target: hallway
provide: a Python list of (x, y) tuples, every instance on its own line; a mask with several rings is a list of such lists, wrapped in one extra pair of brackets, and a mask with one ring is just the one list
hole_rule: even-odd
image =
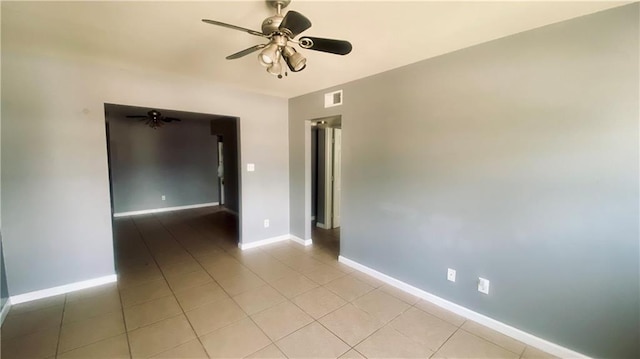
[(237, 358), (295, 358), (429, 357), (522, 358), (551, 358), (543, 353), (387, 285), (337, 262), (337, 241), (323, 241), (322, 245), (304, 247), (287, 241), (246, 251), (239, 250), (236, 243), (236, 225), (234, 216), (216, 207), (177, 212), (115, 219), (115, 245), (119, 279), (117, 283), (13, 306), (2, 328), (2, 358)]

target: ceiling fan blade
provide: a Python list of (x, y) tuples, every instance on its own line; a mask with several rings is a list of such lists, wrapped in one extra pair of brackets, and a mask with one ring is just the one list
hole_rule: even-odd
[(295, 37), (306, 30), (312, 26), (310, 20), (303, 15), (293, 10), (287, 12), (280, 25), (278, 30), (285, 32), (289, 32), (291, 38)]
[(177, 118), (167, 117), (166, 117), (162, 119), (162, 121), (167, 122), (177, 121), (180, 122), (181, 120)]
[[(334, 54), (343, 55), (349, 54), (352, 50), (352, 45), (348, 41), (331, 39), (311, 37), (306, 36), (299, 39), (301, 43), (300, 46), (307, 49), (330, 53)], [(305, 43), (310, 44), (305, 46)]]
[(267, 44), (259, 44), (243, 50), (233, 54), (226, 57), (227, 60), (237, 59), (247, 55), (254, 52), (267, 46)]
[(149, 116), (142, 116), (141, 116), (130, 115), (125, 117), (129, 118), (146, 118)]
[(249, 33), (250, 34), (263, 37), (269, 37), (261, 32), (241, 27), (221, 22), (213, 20), (203, 19), (202, 20), (202, 21), (209, 24), (216, 25), (224, 27)]

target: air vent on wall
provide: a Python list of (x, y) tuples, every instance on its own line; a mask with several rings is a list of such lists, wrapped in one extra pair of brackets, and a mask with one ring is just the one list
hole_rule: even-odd
[(343, 101), (343, 92), (344, 91), (341, 90), (337, 91), (325, 94), (325, 108), (337, 106), (342, 105)]

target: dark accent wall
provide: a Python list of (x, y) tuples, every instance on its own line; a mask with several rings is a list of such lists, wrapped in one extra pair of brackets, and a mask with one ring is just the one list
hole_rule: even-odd
[[(108, 117), (109, 127), (109, 153), (113, 209), (114, 213), (218, 202), (217, 153), (217, 138), (211, 134), (209, 120), (185, 119), (180, 122), (171, 122), (158, 129), (153, 129), (136, 119), (127, 118), (122, 115), (115, 116), (111, 110)], [(140, 111), (131, 110), (131, 114), (145, 113), (147, 109)], [(163, 194), (167, 200), (160, 199)], [(172, 114), (175, 118), (181, 116)]]
[[(639, 197), (639, 5), (635, 3), (510, 36), (290, 100), (290, 138), (304, 138), (304, 121), (342, 113), (343, 153), (341, 255), (426, 291), (547, 340), (593, 357), (640, 358)], [(291, 203), (296, 205), (305, 195), (303, 142), (290, 141)], [(322, 94), (343, 88), (345, 101), (342, 106), (322, 109)], [(477, 292), (477, 277), (487, 278), (492, 282), (489, 296)], [(447, 268), (457, 268), (457, 283), (446, 281)], [(292, 234), (303, 237), (304, 223), (292, 223)], [(292, 205), (291, 213), (304, 210)]]
[(239, 123), (237, 118), (222, 118), (211, 121), (209, 130), (211, 134), (220, 137), (223, 143), (224, 171), (224, 177), (225, 181), (224, 188), (224, 206), (234, 212), (239, 213), (239, 180), (239, 164), (240, 162), (238, 150), (239, 146)]

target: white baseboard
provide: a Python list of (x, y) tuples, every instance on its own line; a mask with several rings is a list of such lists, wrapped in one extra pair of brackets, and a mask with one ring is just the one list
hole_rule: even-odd
[(585, 355), (574, 351), (528, 333), (454, 303), (417, 288), (387, 275), (342, 256), (337, 257), (341, 263), (360, 271), (408, 293), (428, 301), (438, 306), (483, 325), (522, 342), (536, 348), (562, 358), (590, 358)]
[(117, 275), (115, 274), (92, 279), (60, 286), (36, 291), (13, 296), (9, 299), (12, 305), (31, 301), (76, 291), (115, 282), (117, 281)]
[(221, 209), (224, 211), (236, 216), (238, 216), (238, 212), (235, 211), (228, 208), (223, 205), (222, 207), (221, 205)]
[(282, 241), (287, 240), (290, 238), (290, 234), (285, 234), (287, 235), (283, 235), (253, 242), (247, 243), (239, 243), (238, 245), (241, 250), (245, 250), (262, 246)]
[(114, 213), (112, 217), (119, 217), (139, 215), (146, 214), (158, 213), (174, 211), (182, 210), (199, 208), (216, 206), (220, 204), (217, 202), (211, 202), (209, 203), (205, 203), (190, 205), (160, 208), (143, 210), (135, 211), (124, 212)]
[(2, 308), (0, 312), (0, 326), (2, 325), (4, 321), (10, 310), (11, 306), (11, 302), (10, 298), (7, 298), (7, 302), (5, 304)]
[(293, 235), (290, 235), (290, 239), (295, 242), (304, 246), (308, 246), (312, 245), (312, 239), (308, 239), (304, 240), (303, 239)]
[(324, 224), (325, 223), (316, 222), (316, 226), (323, 229), (329, 229), (331, 228), (327, 228), (329, 227)]
[(287, 235), (283, 235), (266, 239), (253, 242), (249, 243), (239, 243), (238, 245), (241, 250), (245, 250), (254, 248), (274, 243), (286, 240), (291, 240), (295, 242), (304, 246), (308, 246), (312, 245), (312, 239), (304, 240), (296, 236), (289, 234), (285, 234)]

